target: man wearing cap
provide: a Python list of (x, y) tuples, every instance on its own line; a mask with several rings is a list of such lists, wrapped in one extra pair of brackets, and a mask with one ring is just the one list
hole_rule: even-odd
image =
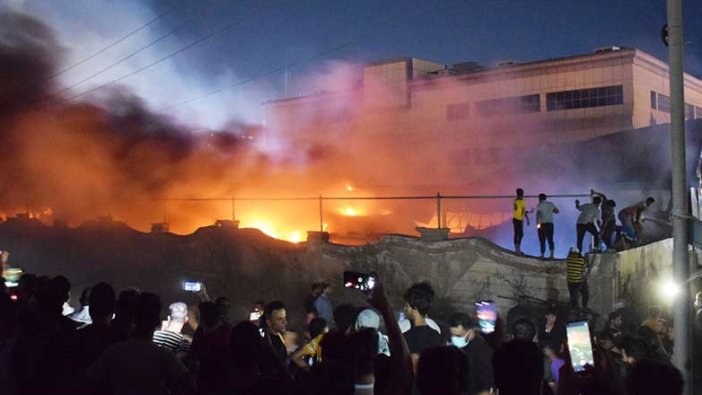
[(586, 309), (589, 297), (589, 292), (585, 274), (587, 267), (587, 262), (580, 252), (578, 248), (571, 248), (566, 260), (567, 266), (567, 271), (566, 276), (570, 299), (571, 307), (576, 308), (578, 307), (578, 299), (582, 296), (582, 307)]
[(471, 317), (464, 313), (453, 313), (449, 319), (449, 324), (451, 336), (451, 343), (467, 354), (469, 360), (468, 387), (468, 395), (480, 394), (485, 392), (489, 392), (494, 386), (494, 378), (492, 361), (493, 359), (493, 351), (487, 343), (478, 332), (477, 327)]
[(359, 313), (356, 321), (355, 328), (357, 332), (365, 328), (370, 328), (375, 329), (378, 333), (378, 353), (390, 356), (388, 337), (379, 331), (380, 323), (380, 315), (374, 310), (370, 308), (366, 308)]
[(333, 320), (333, 314), (334, 308), (329, 296), (332, 290), (330, 284), (323, 281), (319, 283), (319, 287), (321, 290), (321, 292), (314, 302), (314, 306), (317, 311), (318, 316), (326, 320), (330, 327)]

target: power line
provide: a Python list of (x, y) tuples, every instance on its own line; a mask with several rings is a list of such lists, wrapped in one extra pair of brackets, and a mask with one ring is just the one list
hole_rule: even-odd
[(181, 106), (219, 93), (225, 90), (231, 89), (254, 81), (261, 78), (274, 74), (286, 69), (314, 60), (355, 44), (355, 41), (334, 47), (311, 57), (290, 63), (276, 68), (263, 73), (258, 74), (237, 82), (231, 85), (218, 88), (212, 90), (169, 106), (159, 109), (158, 112), (162, 112), (166, 110)]
[[(278, 67), (267, 72), (262, 73), (240, 81), (228, 86), (218, 88), (193, 97), (169, 106), (163, 107), (156, 112), (162, 112), (166, 110), (178, 107), (207, 97), (221, 92), (230, 89), (252, 82), (256, 80), (276, 73), (298, 65), (303, 64), (322, 57), (328, 54), (352, 45), (361, 40), (361, 37), (355, 40), (330, 49), (312, 57), (293, 62), (286, 65)], [(391, 26), (385, 26), (385, 29), (390, 30), (394, 29), (399, 23), (399, 22)], [(405, 17), (412, 12), (404, 14)], [(405, 19), (403, 18), (398, 18), (398, 21)], [(363, 36), (368, 35), (367, 31), (366, 34), (360, 34)]]
[(168, 9), (162, 13), (153, 18), (149, 21), (115, 41), (103, 48), (83, 59), (54, 74), (47, 78), (44, 82), (45, 82), (63, 74), (68, 71), (88, 61), (110, 49), (157, 21), (169, 13), (173, 11), (176, 7), (175, 6)]
[(154, 66), (193, 47), (229, 29), (237, 23), (233, 22), (219, 29), (212, 32), (171, 53), (160, 58), (138, 69), (113, 80), (68, 98), (60, 101), (61, 102), (67, 102), (108, 86), (116, 82), (123, 80), (141, 72)]
[(77, 86), (92, 79), (93, 78), (118, 65), (141, 52), (149, 48), (171, 35), (176, 31), (174, 30), (169, 32), (152, 41), (146, 45), (141, 47), (135, 51), (107, 66), (87, 77), (82, 79), (75, 83), (54, 93), (54, 95), (57, 95), (72, 89)]

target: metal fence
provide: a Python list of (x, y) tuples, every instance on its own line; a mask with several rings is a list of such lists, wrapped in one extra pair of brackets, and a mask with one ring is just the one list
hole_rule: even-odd
[[(318, 209), (319, 231), (325, 231), (325, 204), (336, 201), (421, 201), (432, 202), (435, 206), (437, 222), (435, 227), (442, 228), (447, 224), (442, 207), (451, 201), (491, 200), (500, 199), (512, 200), (516, 197), (512, 195), (443, 195), (438, 192), (434, 195), (396, 196), (325, 196), (321, 195), (315, 196), (285, 197), (221, 197), (199, 198), (170, 198), (158, 199), (165, 203), (165, 223), (169, 218), (169, 203), (184, 202), (229, 202), (231, 206), (231, 218), (236, 221), (238, 217), (237, 208), (237, 203), (248, 202), (316, 202)], [(548, 199), (582, 198), (589, 197), (589, 194), (558, 194), (548, 195)], [(524, 199), (536, 199), (539, 195), (525, 195)]]

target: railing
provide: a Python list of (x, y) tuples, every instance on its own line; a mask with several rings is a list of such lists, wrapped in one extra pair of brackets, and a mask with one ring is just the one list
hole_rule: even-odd
[[(438, 192), (434, 195), (402, 196), (325, 196), (322, 195), (304, 197), (223, 197), (201, 198), (164, 198), (158, 200), (165, 202), (165, 222), (168, 222), (168, 202), (231, 202), (231, 214), (232, 220), (237, 220), (237, 202), (263, 202), (306, 201), (318, 201), (319, 231), (324, 232), (324, 203), (334, 201), (413, 201), (417, 200), (430, 201), (435, 201), (437, 218), (437, 228), (441, 229), (444, 224), (442, 221), (442, 203), (446, 200), (475, 200), (514, 199), (515, 195), (443, 195)], [(588, 194), (559, 194), (557, 195), (548, 195), (548, 199), (579, 198), (585, 198), (591, 196)], [(533, 199), (538, 198), (538, 195), (525, 195), (524, 199)]]

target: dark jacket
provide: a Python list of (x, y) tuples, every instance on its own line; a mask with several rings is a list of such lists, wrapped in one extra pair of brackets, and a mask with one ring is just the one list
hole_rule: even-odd
[(476, 335), (463, 350), (467, 354), (469, 362), (469, 378), (468, 395), (478, 394), (484, 391), (489, 391), (494, 385), (493, 358), (493, 350), (480, 335)]

